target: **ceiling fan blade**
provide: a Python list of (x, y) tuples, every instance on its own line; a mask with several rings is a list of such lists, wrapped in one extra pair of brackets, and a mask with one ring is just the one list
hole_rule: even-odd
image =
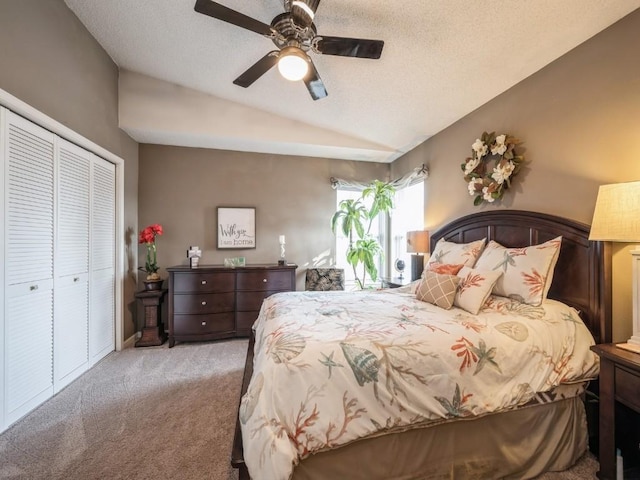
[(309, 59), (309, 71), (304, 79), (304, 82), (313, 100), (318, 100), (327, 96), (328, 94), (322, 81), (311, 59)]
[(320, 2), (320, 0), (288, 0), (292, 16), (296, 24), (303, 27), (308, 27), (313, 23), (314, 17)]
[(220, 20), (255, 32), (268, 37), (272, 37), (274, 33), (270, 26), (222, 5), (210, 0), (197, 0), (194, 9), (197, 12)]
[(277, 63), (280, 51), (271, 51), (263, 57), (233, 81), (234, 84), (246, 88), (250, 86)]
[(378, 59), (381, 55), (385, 41), (325, 36), (318, 36), (317, 39), (316, 49), (319, 53), (327, 55), (333, 55), (362, 58)]

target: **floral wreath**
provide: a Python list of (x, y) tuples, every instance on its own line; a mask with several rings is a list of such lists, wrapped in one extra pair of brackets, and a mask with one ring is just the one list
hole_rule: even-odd
[[(469, 195), (475, 196), (474, 205), (479, 205), (484, 201), (491, 203), (503, 196), (505, 191), (511, 186), (511, 178), (517, 174), (524, 159), (523, 155), (516, 155), (515, 148), (521, 141), (507, 134), (495, 135), (495, 132), (489, 133), (483, 132), (482, 136), (472, 144), (472, 157), (466, 159), (461, 168), (464, 173), (464, 179), (468, 184)], [(495, 162), (492, 169), (489, 164), (493, 159)]]

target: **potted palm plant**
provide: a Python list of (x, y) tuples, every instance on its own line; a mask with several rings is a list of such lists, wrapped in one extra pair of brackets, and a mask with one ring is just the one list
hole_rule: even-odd
[[(361, 196), (356, 199), (349, 199), (341, 201), (337, 210), (331, 220), (331, 226), (334, 233), (339, 229), (348, 239), (349, 243), (346, 253), (347, 262), (352, 266), (358, 288), (365, 289), (367, 274), (374, 283), (378, 278), (377, 261), (383, 253), (380, 243), (370, 233), (373, 222), (380, 213), (386, 213), (393, 208), (393, 200), (395, 193), (395, 188), (390, 183), (374, 180), (363, 191)], [(361, 272), (357, 269), (361, 265)]]

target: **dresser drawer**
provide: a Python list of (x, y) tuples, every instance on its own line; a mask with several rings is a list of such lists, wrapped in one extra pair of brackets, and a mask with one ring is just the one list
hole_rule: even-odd
[(270, 291), (260, 292), (257, 291), (253, 292), (237, 292), (236, 310), (239, 312), (254, 311), (259, 311), (264, 299), (271, 295), (280, 292), (276, 291)]
[(231, 332), (235, 330), (235, 317), (232, 311), (231, 313), (224, 313), (204, 315), (193, 315), (175, 314), (173, 319), (174, 335), (178, 336), (183, 335), (201, 335), (224, 332)]
[(234, 283), (235, 277), (234, 272), (207, 273), (177, 272), (173, 274), (173, 291), (176, 293), (202, 293), (215, 291), (218, 292), (233, 292), (235, 287)]
[(292, 279), (293, 277), (291, 271), (273, 271), (266, 270), (262, 271), (237, 272), (237, 290), (257, 290), (261, 291), (290, 290), (293, 288)]
[(616, 399), (631, 408), (640, 413), (640, 376), (636, 373), (634, 373), (618, 366), (615, 367), (615, 385)]
[(217, 293), (181, 294), (174, 295), (173, 299), (174, 313), (199, 314), (217, 313), (226, 312), (231, 312), (234, 310), (235, 296), (235, 292), (229, 292), (225, 293)]

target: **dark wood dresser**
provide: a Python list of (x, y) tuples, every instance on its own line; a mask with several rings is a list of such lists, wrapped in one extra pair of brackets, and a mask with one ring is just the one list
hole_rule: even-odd
[(195, 268), (184, 266), (168, 267), (169, 279), (169, 347), (173, 347), (176, 341), (197, 341), (236, 337), (249, 336), (252, 324), (256, 320), (263, 300), (270, 295), (275, 293), (295, 290), (297, 265), (253, 265), (232, 268), (214, 265), (206, 265)]

